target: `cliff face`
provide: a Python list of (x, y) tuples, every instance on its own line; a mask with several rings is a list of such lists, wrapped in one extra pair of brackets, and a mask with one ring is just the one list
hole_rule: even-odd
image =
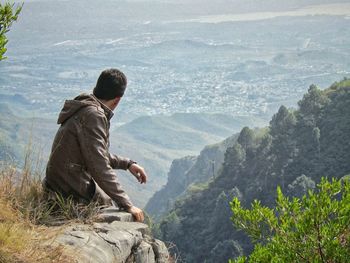
[(150, 200), (145, 208), (145, 210), (149, 213), (156, 219), (167, 213), (173, 206), (176, 199), (184, 194), (189, 186), (193, 184), (206, 182), (216, 174), (220, 168), (224, 160), (224, 154), (228, 146), (233, 144), (233, 142), (236, 138), (236, 136), (232, 136), (218, 144), (207, 146), (201, 151), (199, 156), (188, 156), (183, 158), (177, 159), (173, 161), (168, 174), (168, 182), (160, 191), (156, 192)]
[(73, 258), (74, 262), (80, 263), (86, 263), (88, 262), (95, 263), (163, 263), (169, 262), (169, 254), (165, 245), (162, 241), (152, 238), (150, 231), (147, 225), (142, 223), (132, 222), (132, 218), (131, 214), (124, 212), (120, 212), (116, 209), (106, 209), (99, 217), (97, 221), (91, 224), (72, 224), (65, 226), (60, 226), (59, 234), (54, 240), (49, 242), (51, 246), (61, 246), (65, 254)]
[(188, 156), (180, 159), (176, 159), (172, 162), (168, 176), (168, 181), (166, 185), (162, 189), (155, 193), (147, 204), (145, 208), (146, 211), (156, 218), (164, 214), (169, 210), (174, 199), (180, 195), (186, 188), (186, 174), (196, 161), (197, 157), (193, 156)]

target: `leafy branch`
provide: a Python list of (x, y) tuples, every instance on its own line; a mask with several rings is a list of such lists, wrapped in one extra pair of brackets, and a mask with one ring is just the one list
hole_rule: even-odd
[(5, 2), (7, 3), (1, 4), (0, 2), (0, 61), (7, 58), (3, 56), (5, 54), (7, 50), (6, 45), (8, 42), (6, 35), (9, 31), (11, 26), (14, 21), (17, 21), (19, 15), (22, 9), (23, 5), (23, 4), (19, 5), (15, 5), (14, 3)]
[(232, 262), (340, 262), (346, 262), (350, 255), (349, 245), (350, 241), (349, 229), (350, 215), (350, 184), (348, 180), (336, 180), (334, 179), (330, 182), (323, 178), (316, 191), (310, 191), (300, 199), (296, 198), (291, 199), (283, 195), (280, 188), (277, 189), (276, 208), (262, 207), (259, 201), (254, 201), (250, 210), (243, 208), (238, 198), (234, 198), (230, 204), (233, 215), (231, 219), (238, 228), (247, 232), (255, 244), (255, 248), (253, 252), (249, 257), (241, 257)]

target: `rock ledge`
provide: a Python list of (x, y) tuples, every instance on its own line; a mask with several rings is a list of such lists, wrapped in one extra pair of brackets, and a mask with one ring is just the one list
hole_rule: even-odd
[(73, 224), (63, 227), (63, 230), (54, 241), (55, 244), (60, 245), (71, 255), (73, 255), (75, 262), (80, 263), (134, 263), (164, 263), (169, 262), (169, 253), (165, 245), (162, 241), (152, 238), (150, 231), (147, 225), (142, 223), (134, 222), (131, 214), (125, 212), (121, 212), (116, 209), (110, 208), (102, 211), (97, 220), (98, 221), (91, 224)]

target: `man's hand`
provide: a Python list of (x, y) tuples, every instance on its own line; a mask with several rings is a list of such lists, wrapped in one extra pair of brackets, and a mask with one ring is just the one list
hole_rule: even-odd
[(143, 167), (139, 166), (138, 164), (134, 163), (129, 167), (129, 171), (134, 175), (141, 184), (146, 183), (147, 179), (147, 175)]
[(132, 214), (136, 221), (139, 222), (143, 222), (144, 220), (144, 214), (142, 210), (134, 206), (133, 206), (131, 207), (130, 207), (127, 211)]

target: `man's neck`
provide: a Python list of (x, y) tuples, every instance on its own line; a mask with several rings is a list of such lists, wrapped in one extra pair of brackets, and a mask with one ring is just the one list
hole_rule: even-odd
[(112, 111), (114, 110), (113, 107), (113, 103), (110, 99), (109, 101), (99, 99), (99, 101), (105, 105), (106, 107)]
[(108, 101), (106, 100), (101, 99), (97, 98), (94, 94), (91, 94), (94, 98), (110, 110), (113, 111), (113, 108), (112, 103), (109, 99)]

